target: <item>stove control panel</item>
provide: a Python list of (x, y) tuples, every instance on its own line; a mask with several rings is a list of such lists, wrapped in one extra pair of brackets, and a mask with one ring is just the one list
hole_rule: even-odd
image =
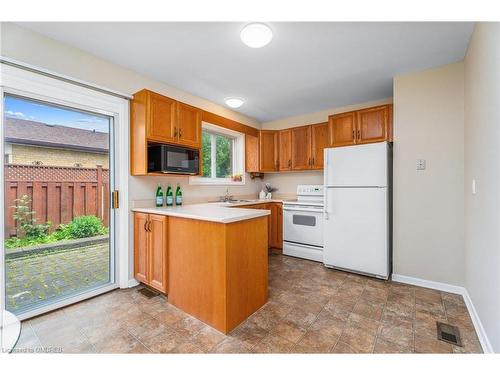
[(297, 196), (309, 195), (318, 196), (323, 196), (324, 194), (323, 187), (324, 189), (323, 185), (298, 185), (297, 188)]

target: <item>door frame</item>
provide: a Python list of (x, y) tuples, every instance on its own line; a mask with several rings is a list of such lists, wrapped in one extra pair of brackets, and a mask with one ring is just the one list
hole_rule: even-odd
[[(110, 162), (114, 163), (113, 173), (114, 189), (119, 191), (119, 209), (114, 209), (110, 217), (114, 216), (114, 225), (110, 234), (110, 244), (114, 249), (110, 264), (114, 273), (110, 284), (62, 299), (52, 304), (19, 314), (18, 318), (23, 320), (83, 300), (116, 288), (127, 288), (131, 283), (129, 274), (130, 264), (129, 238), (128, 191), (129, 152), (128, 143), (129, 115), (129, 101), (121, 97), (111, 95), (59, 79), (14, 67), (0, 64), (0, 95), (2, 104), (0, 106), (0, 155), (4, 155), (4, 147), (3, 120), (4, 116), (3, 101), (5, 94), (17, 95), (74, 108), (111, 116), (113, 123), (109, 133), (113, 140), (113, 150), (110, 150)], [(0, 296), (1, 300), (0, 307), (4, 307), (5, 297), (4, 259), (5, 253), (3, 241), (0, 241), (0, 263), (1, 269)], [(0, 169), (0, 191), (4, 193), (4, 158), (2, 157)], [(0, 228), (0, 237), (4, 237), (4, 197), (0, 202), (2, 216)]]

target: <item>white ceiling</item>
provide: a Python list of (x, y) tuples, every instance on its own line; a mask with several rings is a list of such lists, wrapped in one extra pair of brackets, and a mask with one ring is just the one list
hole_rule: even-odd
[(274, 32), (274, 38), (270, 44), (260, 49), (251, 49), (240, 42), (239, 33), (245, 23), (20, 23), (25, 27), (55, 39), (74, 46), (183, 90), (223, 105), (225, 97), (236, 96), (244, 98), (246, 102), (238, 111), (262, 122), (352, 104), (360, 103), (392, 96), (392, 78), (399, 74), (428, 68), (462, 60), (465, 54), (474, 23), (269, 23)]

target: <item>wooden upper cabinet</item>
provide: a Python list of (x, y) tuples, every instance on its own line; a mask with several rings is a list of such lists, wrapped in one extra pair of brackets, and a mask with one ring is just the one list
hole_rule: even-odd
[(273, 172), (278, 171), (279, 166), (278, 151), (278, 146), (279, 142), (278, 137), (278, 131), (262, 130), (259, 133), (259, 154), (260, 172)]
[(324, 165), (324, 148), (329, 148), (329, 139), (328, 122), (311, 125), (312, 145), (311, 151), (312, 159), (312, 169), (323, 169)]
[(391, 104), (387, 106), (388, 114), (388, 137), (387, 137), (389, 142), (393, 142), (393, 104)]
[(282, 171), (291, 170), (292, 164), (292, 133), (291, 129), (287, 129), (279, 131), (279, 170)]
[(177, 143), (194, 148), (201, 148), (201, 133), (202, 111), (195, 107), (179, 102), (177, 102), (177, 122), (174, 130), (177, 134)]
[(167, 217), (163, 215), (158, 215), (150, 214), (149, 217), (149, 268), (149, 278), (148, 282), (150, 286), (166, 294), (168, 290), (168, 284), (167, 271), (168, 267), (167, 252)]
[(260, 172), (259, 159), (259, 138), (247, 134), (245, 137), (245, 168), (246, 172)]
[(134, 269), (135, 277), (139, 282), (148, 283), (150, 275), (149, 262), (149, 253), (148, 249), (149, 245), (149, 233), (147, 229), (149, 216), (148, 214), (135, 212), (134, 215)]
[(380, 142), (388, 139), (388, 125), (389, 119), (388, 106), (385, 105), (376, 107), (364, 109), (356, 111), (357, 121), (357, 129), (356, 142), (361, 144), (366, 143)]
[(176, 101), (167, 97), (148, 91), (146, 95), (147, 95), (149, 114), (149, 121), (146, 121), (146, 136), (149, 140), (163, 142), (175, 142), (177, 137), (176, 132), (177, 112)]
[(356, 112), (349, 112), (345, 113), (337, 114), (329, 116), (329, 133), (330, 143), (332, 147), (351, 145), (355, 144), (356, 140)]
[(299, 170), (310, 169), (312, 164), (311, 149), (311, 126), (303, 126), (301, 127), (296, 127), (291, 129), (292, 135), (292, 170)]

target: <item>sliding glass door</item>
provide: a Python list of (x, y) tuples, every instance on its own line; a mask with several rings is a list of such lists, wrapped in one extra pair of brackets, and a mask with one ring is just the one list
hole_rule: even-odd
[(115, 284), (114, 217), (109, 196), (114, 189), (113, 132), (114, 118), (112, 114), (99, 113), (80, 107), (63, 106), (54, 102), (6, 93), (4, 97), (3, 139), (4, 161), (4, 213), (5, 283), (5, 308), (19, 316), (32, 315), (36, 312), (42, 312), (113, 288)]

